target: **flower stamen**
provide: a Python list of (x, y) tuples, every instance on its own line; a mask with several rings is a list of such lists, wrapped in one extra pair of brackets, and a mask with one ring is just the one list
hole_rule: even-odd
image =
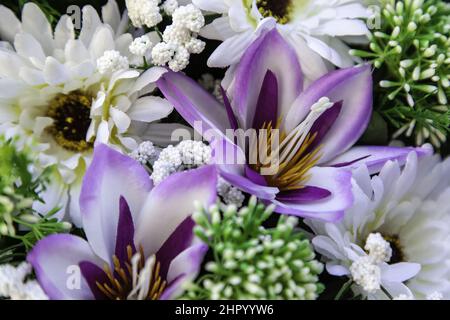
[(104, 269), (107, 279), (107, 281), (103, 283), (96, 281), (97, 288), (110, 300), (158, 300), (166, 287), (166, 281), (160, 276), (161, 267), (160, 263), (156, 261), (155, 255), (146, 260), (143, 257), (143, 249), (140, 247), (140, 252), (133, 255), (133, 250), (131, 246), (127, 246), (127, 261), (120, 261), (116, 255), (112, 257), (114, 269), (112, 270), (109, 265), (105, 264)]
[(60, 146), (67, 150), (75, 152), (82, 152), (90, 149), (94, 145), (90, 142), (86, 141), (86, 135), (91, 123), (90, 115), (91, 97), (88, 95), (79, 91), (75, 91), (68, 94), (62, 94), (58, 95), (50, 102), (47, 114), (47, 116), (53, 119), (53, 125), (46, 130), (53, 136), (53, 137)]

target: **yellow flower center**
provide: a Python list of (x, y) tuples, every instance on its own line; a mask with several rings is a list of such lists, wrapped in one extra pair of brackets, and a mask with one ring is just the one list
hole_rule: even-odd
[(284, 24), (288, 23), (291, 19), (291, 15), (293, 10), (292, 0), (257, 0), (257, 5), (258, 9), (262, 16), (267, 17), (272, 17), (276, 19), (280, 24)]
[(86, 141), (86, 135), (91, 123), (90, 114), (90, 110), (92, 97), (89, 95), (79, 91), (74, 91), (68, 94), (62, 94), (58, 95), (50, 102), (47, 116), (53, 119), (53, 124), (47, 130), (53, 137), (60, 146), (67, 150), (75, 152), (83, 152), (93, 147), (92, 142)]

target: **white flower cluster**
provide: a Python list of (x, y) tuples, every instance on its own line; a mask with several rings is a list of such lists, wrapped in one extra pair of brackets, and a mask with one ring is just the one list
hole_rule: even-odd
[(153, 169), (152, 178), (155, 184), (157, 185), (173, 173), (195, 168), (209, 163), (211, 159), (211, 148), (199, 141), (186, 140), (188, 141), (183, 141), (175, 147), (171, 145), (161, 151), (158, 158), (153, 165)]
[(370, 293), (375, 292), (380, 289), (381, 273), (379, 266), (373, 263), (373, 261), (370, 256), (364, 256), (353, 262), (350, 267), (350, 271), (354, 282), (361, 286), (364, 290)]
[(119, 51), (113, 50), (109, 50), (104, 52), (104, 53), (101, 57), (97, 59), (97, 67), (98, 71), (102, 74), (112, 73), (119, 70), (129, 69), (129, 63), (128, 58), (121, 55)]
[(218, 194), (226, 205), (234, 205), (238, 208), (242, 207), (245, 197), (243, 193), (237, 188), (233, 186), (222, 178), (220, 178), (218, 182), (217, 189)]
[(137, 161), (143, 165), (149, 164), (152, 166), (157, 159), (159, 155), (159, 151), (157, 147), (154, 146), (152, 142), (148, 141), (145, 141), (139, 145), (137, 149), (133, 150), (129, 155), (129, 156)]
[(172, 15), (178, 7), (178, 3), (177, 0), (167, 0), (163, 3), (162, 8), (167, 15)]
[(25, 282), (25, 278), (31, 273), (32, 269), (31, 265), (23, 261), (19, 266), (15, 267), (9, 264), (0, 265), (0, 297), (7, 298), (14, 300), (47, 300), (48, 298), (43, 291), (39, 284), (35, 281), (30, 280)]
[(145, 56), (148, 50), (152, 48), (153, 44), (150, 39), (147, 35), (144, 35), (133, 40), (133, 41), (129, 47), (130, 52), (135, 55), (140, 57)]
[(128, 10), (128, 15), (134, 27), (139, 28), (145, 26), (151, 28), (157, 25), (162, 21), (162, 17), (159, 6), (161, 0), (126, 0), (126, 6)]
[(368, 251), (368, 255), (361, 257), (352, 263), (350, 270), (353, 280), (359, 285), (368, 293), (373, 293), (380, 289), (381, 277), (381, 271), (380, 264), (390, 261), (392, 254), (392, 249), (389, 243), (384, 239), (380, 233), (372, 233), (367, 237), (364, 249)]
[(197, 38), (197, 34), (205, 23), (204, 17), (199, 9), (190, 3), (189, 5), (178, 7), (173, 11), (172, 18), (172, 24), (166, 28), (163, 34), (163, 41), (155, 45), (152, 51), (152, 60), (155, 65), (164, 66), (167, 64), (169, 68), (176, 72), (180, 71), (186, 68), (189, 63), (190, 54), (199, 54), (205, 49), (205, 43)]
[(363, 248), (369, 252), (369, 257), (372, 259), (373, 263), (378, 264), (384, 262), (389, 262), (392, 256), (392, 250), (390, 244), (384, 239), (380, 233), (371, 233), (367, 238), (365, 247)]

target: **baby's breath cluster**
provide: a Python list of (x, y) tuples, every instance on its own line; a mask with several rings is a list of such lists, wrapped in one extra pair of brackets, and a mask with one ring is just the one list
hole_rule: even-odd
[(170, 69), (176, 72), (185, 69), (189, 63), (190, 55), (201, 53), (205, 47), (205, 43), (197, 38), (198, 33), (205, 24), (205, 20), (200, 10), (192, 4), (178, 7), (172, 11), (173, 6), (167, 6), (166, 12), (172, 12), (172, 25), (167, 26), (164, 31), (162, 37), (163, 41), (155, 45), (152, 50), (152, 58), (155, 65), (163, 66), (168, 65)]
[(211, 159), (211, 148), (200, 141), (185, 140), (181, 142), (175, 147), (171, 145), (161, 151), (158, 158), (153, 165), (152, 179), (155, 184), (158, 184), (173, 173), (196, 168), (209, 163)]
[(208, 244), (212, 251), (214, 259), (205, 265), (206, 274), (198, 279), (196, 283), (188, 285), (187, 293), (184, 298), (191, 299), (316, 299), (323, 289), (323, 285), (318, 282), (318, 276), (323, 270), (323, 265), (316, 260), (310, 243), (303, 234), (295, 229), (298, 222), (297, 218), (282, 216), (275, 228), (267, 228), (262, 225), (272, 215), (273, 207), (266, 207), (262, 204), (258, 204), (256, 197), (252, 197), (247, 206), (239, 210), (233, 204), (221, 211), (219, 205), (214, 205), (208, 210), (198, 207), (192, 218), (198, 223), (194, 231), (198, 237)]
[(379, 100), (375, 105), (379, 111), (395, 128), (394, 138), (404, 135), (409, 138), (414, 136), (415, 144), (420, 145), (427, 141), (438, 147), (446, 141), (450, 123), (450, 116), (448, 100), (449, 90), (450, 40), (449, 36), (450, 28), (450, 4), (440, 0), (380, 0), (381, 7), (380, 16), (381, 28), (373, 30), (370, 39), (370, 52), (352, 50), (351, 53), (357, 56), (370, 59), (378, 70), (375, 74), (378, 81), (375, 97)]
[[(130, 52), (137, 57), (144, 57), (144, 69), (152, 65), (163, 66), (167, 66), (172, 70), (176, 72), (183, 70), (188, 66), (191, 54), (199, 54), (205, 49), (205, 43), (198, 38), (198, 34), (200, 30), (205, 24), (205, 20), (201, 10), (192, 4), (180, 6), (177, 0), (126, 0), (129, 17), (134, 27), (139, 28), (143, 28), (147, 31), (153, 31), (148, 34), (157, 34), (159, 38), (155, 40), (147, 35), (135, 39), (129, 47)], [(172, 24), (167, 26), (163, 29), (160, 25), (166, 25), (166, 21), (165, 17), (171, 18)]]
[(158, 148), (150, 141), (145, 141), (140, 144), (137, 149), (134, 150), (128, 155), (132, 158), (139, 162), (140, 164), (153, 166), (154, 163), (158, 158), (160, 152)]

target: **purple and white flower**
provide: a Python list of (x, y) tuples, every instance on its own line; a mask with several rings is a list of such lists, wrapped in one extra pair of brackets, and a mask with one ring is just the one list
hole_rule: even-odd
[[(328, 73), (305, 89), (303, 74), (295, 51), (283, 38), (275, 28), (265, 33), (252, 44), (242, 57), (228, 93), (224, 93), (224, 106), (189, 78), (179, 73), (167, 72), (157, 82), (158, 87), (184, 118), (213, 145), (214, 158), (224, 179), (246, 192), (257, 196), (264, 201), (274, 203), (277, 212), (331, 221), (337, 221), (353, 203), (350, 168), (365, 164), (375, 173), (387, 160), (396, 159), (403, 163), (412, 148), (376, 147), (352, 147), (364, 132), (370, 120), (372, 109), (372, 77), (369, 65), (343, 69)], [(280, 132), (274, 159), (267, 145), (261, 161), (260, 151), (252, 143), (248, 146), (228, 135), (230, 129), (232, 132), (264, 129), (269, 132), (267, 142), (276, 139), (272, 134), (274, 128)], [(275, 160), (279, 170), (270, 174), (263, 174), (263, 169)], [(417, 149), (418, 154), (428, 153), (427, 149)], [(259, 151), (258, 161), (252, 161)], [(231, 164), (226, 159), (234, 159)]]
[[(39, 282), (49, 299), (171, 299), (182, 292), (182, 284), (196, 276), (207, 248), (204, 244), (196, 241), (193, 234), (194, 223), (190, 216), (194, 210), (194, 201), (205, 207), (215, 202), (216, 196), (217, 173), (213, 165), (172, 175), (154, 188), (146, 171), (138, 162), (111, 149), (104, 145), (100, 145), (95, 148), (93, 161), (85, 177), (81, 193), (80, 204), (84, 229), (88, 241), (76, 236), (60, 234), (48, 236), (39, 242), (28, 255), (28, 261), (33, 265)], [(67, 272), (74, 268), (79, 271), (81, 277), (78, 287), (69, 281)]]

